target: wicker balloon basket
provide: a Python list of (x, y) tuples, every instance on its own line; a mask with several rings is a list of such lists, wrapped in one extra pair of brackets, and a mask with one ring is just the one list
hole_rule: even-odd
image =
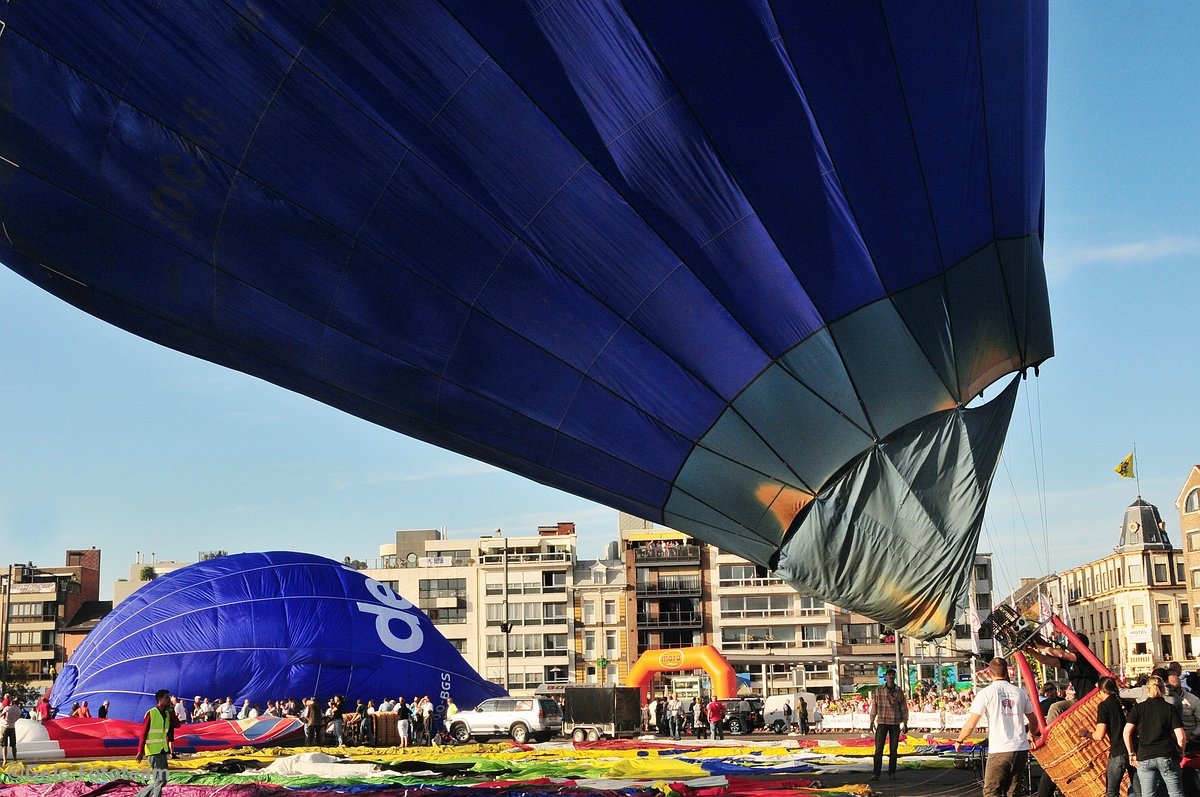
[(1105, 696), (1100, 690), (1093, 690), (1088, 696), (1057, 717), (1048, 727), (1042, 743), (1032, 754), (1065, 797), (1105, 797), (1106, 770), (1109, 754), (1109, 743), (1107, 739), (1096, 741), (1091, 738), (1099, 705)]

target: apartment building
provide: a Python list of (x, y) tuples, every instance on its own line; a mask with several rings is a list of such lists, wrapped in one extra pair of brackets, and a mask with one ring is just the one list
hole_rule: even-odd
[(626, 630), (628, 626), (627, 581), (625, 565), (621, 560), (602, 559), (598, 560), (581, 560), (576, 563), (574, 576), (573, 659), (575, 668), (551, 672), (555, 677), (547, 680), (553, 682), (574, 682), (592, 684), (622, 684), (631, 664)]
[(1060, 577), (1073, 627), (1088, 634), (1093, 651), (1119, 675), (1134, 676), (1175, 659), (1186, 659), (1193, 649), (1192, 612), (1188, 595), (1186, 565), (1183, 551), (1173, 546), (1157, 507), (1139, 498), (1125, 509), (1117, 547), (1112, 554), (1061, 573)]
[(5, 687), (16, 670), (24, 671), (30, 677), (29, 686), (40, 691), (48, 689), (68, 654), (66, 631), (83, 617), (91, 618), (98, 612), (101, 550), (92, 548), (66, 551), (64, 565), (60, 567), (40, 567), (30, 563), (10, 565), (0, 573), (3, 603), (0, 607), (0, 616), (3, 620), (3, 656), (0, 667)]
[[(638, 655), (648, 649), (710, 644), (721, 651), (751, 690), (766, 695), (787, 693), (802, 689), (833, 696), (866, 684), (879, 684), (882, 670), (897, 663), (896, 634), (868, 617), (844, 610), (817, 597), (802, 594), (766, 569), (683, 534), (622, 513), (619, 522), (620, 541), (635, 588), (630, 600), (635, 610), (628, 637)], [(899, 657), (911, 667), (914, 677), (933, 678), (935, 671), (949, 672), (969, 680), (971, 660), (991, 656), (992, 640), (979, 638), (980, 654), (971, 651), (970, 600), (964, 601), (954, 634), (930, 644), (902, 638)], [(985, 617), (992, 605), (991, 553), (978, 553), (972, 580), (977, 617)]]
[(576, 555), (576, 536), (573, 522), (539, 527), (535, 536), (504, 536), (500, 530), (476, 539), (450, 539), (443, 530), (397, 530), (394, 542), (380, 546), (380, 559), (359, 569), (420, 607), (477, 672), (517, 694), (530, 694), (543, 682), (564, 680), (576, 671), (571, 641), (574, 606), (568, 591), (573, 584)]
[[(1193, 465), (1189, 470), (1187, 477), (1175, 503), (1179, 519), (1180, 537), (1182, 542), (1190, 617), (1195, 618), (1200, 610), (1200, 465)], [(1200, 659), (1200, 639), (1193, 633), (1191, 643), (1181, 655), (1193, 660)]]

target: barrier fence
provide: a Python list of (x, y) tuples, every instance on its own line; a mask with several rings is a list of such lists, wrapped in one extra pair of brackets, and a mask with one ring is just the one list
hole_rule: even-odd
[[(966, 723), (968, 714), (944, 712), (909, 712), (907, 727), (912, 730), (940, 731), (961, 729)], [(846, 714), (822, 714), (821, 720), (817, 725), (818, 731), (868, 731), (870, 727), (870, 717), (867, 712)], [(982, 729), (987, 727), (986, 717), (981, 717), (977, 727)]]

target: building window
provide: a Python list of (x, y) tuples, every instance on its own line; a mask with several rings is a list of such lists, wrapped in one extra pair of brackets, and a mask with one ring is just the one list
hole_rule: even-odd
[(1187, 604), (1179, 604), (1180, 624), (1186, 624), (1190, 623), (1189, 608)]
[(1154, 563), (1154, 575), (1155, 583), (1160, 584), (1167, 583), (1169, 579), (1167, 565), (1164, 563)]
[(1143, 580), (1142, 569), (1141, 564), (1131, 564), (1129, 567), (1129, 584), (1141, 584)]
[(605, 624), (615, 624), (619, 620), (617, 608), (617, 602), (614, 600), (604, 600), (604, 620)]
[(420, 579), (419, 584), (419, 599), (427, 599), (448, 597), (459, 598), (466, 598), (466, 578), (456, 579)]
[(989, 566), (986, 564), (976, 564), (974, 567), (974, 574), (977, 581), (989, 580)]
[(1192, 531), (1187, 534), (1187, 543), (1189, 552), (1200, 550), (1200, 531)]
[(619, 652), (617, 640), (617, 631), (613, 630), (605, 631), (605, 657), (611, 660), (619, 658)]
[[(588, 659), (596, 659), (596, 633), (593, 631), (585, 631), (584, 636), (584, 657)], [(588, 668), (593, 670), (594, 673), (594, 668)]]
[(1145, 607), (1140, 604), (1135, 604), (1131, 607), (1132, 613), (1132, 620), (1135, 625), (1140, 625), (1145, 624)]
[(435, 624), (459, 624), (466, 623), (466, 608), (461, 608), (445, 609), (431, 608), (426, 611), (431, 621)]
[(1160, 645), (1162, 653), (1162, 657), (1165, 659), (1170, 659), (1173, 657), (1172, 640), (1172, 636), (1169, 634), (1162, 634), (1160, 637)]
[(847, 624), (845, 627), (845, 642), (850, 645), (881, 644), (881, 626), (877, 623), (866, 623), (864, 624)]
[(1159, 624), (1165, 624), (1170, 623), (1170, 605), (1167, 603), (1157, 603), (1157, 620)]
[(55, 620), (55, 604), (51, 602), (39, 602), (19, 603), (15, 602), (11, 604), (9, 616), (15, 620)]
[(1192, 635), (1188, 634), (1184, 634), (1183, 637), (1184, 655), (1189, 658), (1194, 658), (1194, 655), (1192, 641)]
[(584, 625), (594, 625), (596, 621), (595, 601), (589, 599), (585, 599), (582, 604), (582, 621)]
[(1191, 585), (1193, 588), (1200, 589), (1200, 569), (1193, 569), (1191, 575)]
[(1185, 500), (1184, 513), (1190, 513), (1200, 511), (1200, 488), (1195, 488), (1190, 491)]
[(461, 654), (466, 652), (466, 639), (447, 639), (447, 640), (455, 650)]
[(545, 634), (543, 638), (543, 649), (546, 655), (565, 655), (567, 652), (567, 636), (564, 632), (563, 634)]
[(595, 666), (590, 665), (586, 667), (585, 674), (585, 684), (597, 684), (597, 670)]

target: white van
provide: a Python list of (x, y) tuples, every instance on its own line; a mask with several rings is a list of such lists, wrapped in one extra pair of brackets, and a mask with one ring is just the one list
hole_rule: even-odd
[(793, 712), (790, 721), (798, 727), (799, 718), (797, 708), (801, 699), (807, 704), (810, 732), (814, 731), (817, 700), (817, 696), (811, 692), (798, 692), (785, 694), (773, 695), (766, 698), (764, 705), (764, 721), (765, 727), (779, 734), (789, 733), (792, 729), (788, 727), (784, 709), (785, 702), (791, 705)]

